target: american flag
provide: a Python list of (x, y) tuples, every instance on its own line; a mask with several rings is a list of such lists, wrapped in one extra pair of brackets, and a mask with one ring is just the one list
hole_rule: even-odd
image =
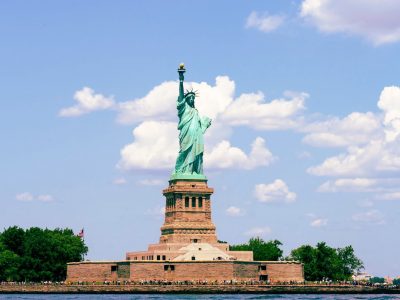
[(84, 237), (84, 228), (82, 228), (80, 232), (79, 232), (77, 236), (83, 239)]

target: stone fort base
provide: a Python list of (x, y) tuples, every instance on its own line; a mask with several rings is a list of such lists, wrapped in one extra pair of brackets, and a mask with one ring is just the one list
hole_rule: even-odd
[(217, 281), (220, 282), (227, 280), (246, 281), (269, 281), (270, 283), (285, 282), (304, 282), (303, 269), (303, 264), (296, 262), (274, 261), (168, 261), (111, 261), (109, 262), (76, 262), (67, 264), (67, 283), (81, 282), (128, 281), (134, 282), (145, 281), (206, 281), (210, 283)]

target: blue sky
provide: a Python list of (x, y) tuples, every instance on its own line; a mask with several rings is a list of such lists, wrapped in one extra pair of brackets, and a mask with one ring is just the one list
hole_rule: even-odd
[(400, 247), (398, 235), (400, 206), (400, 153), (398, 149), (400, 128), (400, 62), (398, 55), (400, 48), (400, 4), (395, 0), (306, 0), (293, 1), (142, 1), (1, 1), (0, 6), (0, 73), (2, 109), (0, 113), (1, 157), (0, 228), (11, 226), (71, 227), (77, 232), (84, 226), (89, 260), (124, 259), (125, 252), (144, 249), (159, 238), (164, 200), (161, 191), (167, 184), (177, 152), (175, 100), (178, 92), (176, 68), (180, 62), (186, 63), (186, 85), (199, 89), (200, 95), (196, 103), (201, 114), (213, 118), (213, 124), (206, 136), (205, 170), (210, 186), (216, 188), (213, 198), (213, 219), (217, 226), (218, 237), (231, 243), (245, 242), (253, 235), (282, 240), (286, 254), (301, 244), (325, 241), (336, 248), (352, 244), (370, 274), (400, 276), (400, 265), (395, 258)]

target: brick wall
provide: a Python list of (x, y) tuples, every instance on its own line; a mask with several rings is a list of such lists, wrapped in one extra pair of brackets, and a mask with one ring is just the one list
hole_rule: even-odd
[(287, 282), (291, 281), (300, 282), (304, 281), (303, 270), (303, 265), (299, 263), (290, 262), (286, 263), (286, 262), (282, 263), (278, 262), (270, 262), (266, 263), (267, 267), (266, 273), (271, 283), (272, 282)]
[[(163, 280), (174, 281), (197, 280), (219, 281), (228, 280), (259, 280), (259, 275), (267, 275), (271, 283), (296, 281), (300, 282), (304, 280), (303, 275), (303, 265), (299, 263), (289, 262), (255, 262), (233, 261), (185, 262), (150, 262), (132, 261), (130, 262), (106, 262), (102, 263), (96, 262), (70, 263), (67, 268), (67, 281), (75, 282), (80, 281), (85, 281), (90, 282), (95, 281), (100, 282), (104, 281), (129, 280), (133, 281), (148, 280)], [(118, 266), (117, 271), (111, 272), (111, 266)], [(266, 270), (261, 270), (260, 265), (266, 266)], [(169, 266), (166, 270), (164, 266)]]
[(240, 280), (258, 280), (259, 273), (258, 268), (259, 264), (257, 263), (234, 263), (233, 266), (233, 274), (235, 279)]
[[(187, 262), (183, 263), (173, 262), (166, 263), (148, 262), (143, 262), (135, 263), (137, 262), (131, 264), (130, 272), (132, 281), (149, 280), (167, 280), (171, 281), (209, 280), (209, 281), (220, 280), (233, 279), (233, 262), (221, 262), (217, 263), (211, 262)], [(163, 266), (168, 266), (166, 271)]]
[(67, 281), (73, 281), (71, 282), (81, 281), (85, 281), (89, 282), (96, 281), (96, 282), (111, 281), (117, 280), (118, 276), (117, 277), (117, 272), (111, 272), (111, 266), (117, 266), (116, 262), (93, 263), (87, 262), (83, 263), (73, 263), (67, 265)]

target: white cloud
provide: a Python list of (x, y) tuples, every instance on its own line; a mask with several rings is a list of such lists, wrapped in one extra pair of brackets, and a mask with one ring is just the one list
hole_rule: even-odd
[(275, 30), (283, 24), (285, 18), (283, 16), (277, 15), (269, 15), (266, 13), (263, 14), (258, 12), (253, 11), (248, 17), (246, 23), (246, 28), (254, 28), (266, 33), (270, 32)]
[[(210, 117), (213, 121), (213, 125), (207, 133), (208, 137), (220, 134), (225, 139), (230, 133), (230, 126), (248, 126), (256, 129), (267, 130), (275, 130), (293, 128), (297, 126), (301, 120), (300, 114), (304, 109), (304, 103), (309, 94), (286, 91), (283, 98), (266, 102), (262, 92), (242, 94), (235, 98), (235, 82), (227, 76), (217, 76), (214, 85), (203, 82), (185, 82), (185, 89), (192, 89), (197, 90), (200, 96), (196, 98), (196, 107), (201, 115)], [(178, 81), (167, 81), (156, 86), (143, 97), (128, 101), (115, 103), (112, 97), (106, 97), (100, 94), (95, 94), (92, 88), (85, 87), (75, 93), (74, 98), (78, 103), (74, 106), (62, 109), (58, 115), (67, 117), (77, 116), (97, 110), (106, 109), (117, 109), (117, 122), (124, 124), (137, 124), (144, 121), (176, 121), (176, 101), (178, 94)]]
[[(268, 130), (272, 130), (292, 128), (298, 125), (299, 121), (297, 118), (304, 109), (304, 103), (309, 94), (303, 93), (285, 92), (285, 98), (275, 99), (270, 102), (265, 101), (263, 92), (242, 94), (238, 98), (234, 98), (235, 87), (235, 83), (226, 76), (217, 76), (214, 87), (204, 82), (199, 83), (193, 82), (185, 82), (185, 88), (197, 90), (200, 95), (196, 100), (196, 107), (201, 115), (207, 116), (213, 119), (213, 124), (210, 129), (214, 135), (221, 131), (225, 133), (222, 137), (226, 137), (226, 131), (229, 135), (229, 126), (238, 126), (243, 125), (258, 129)], [(127, 124), (132, 124), (148, 120), (161, 121), (174, 121), (177, 119), (176, 112), (176, 99), (178, 95), (178, 83), (175, 81), (167, 81), (153, 88), (145, 97), (125, 102), (119, 103), (118, 108), (119, 114), (117, 119), (120, 123)], [(213, 127), (219, 129), (213, 131)]]
[(385, 193), (377, 195), (377, 198), (383, 200), (400, 200), (400, 192), (387, 192), (389, 193)]
[(272, 231), (270, 227), (266, 226), (264, 227), (256, 227), (252, 228), (245, 232), (245, 235), (255, 237), (261, 237), (270, 234)]
[(106, 97), (101, 94), (95, 94), (94, 90), (88, 87), (84, 87), (84, 88), (74, 93), (74, 99), (78, 102), (76, 105), (66, 108), (61, 109), (58, 116), (67, 117), (74, 117), (89, 113), (89, 112), (108, 109), (113, 107), (115, 103), (112, 97)]
[[(133, 130), (134, 142), (125, 146), (121, 151), (121, 159), (118, 165), (119, 168), (127, 170), (132, 169), (146, 169), (157, 170), (168, 169), (172, 170), (179, 150), (178, 135), (178, 131), (176, 128), (176, 123), (170, 122), (145, 121)], [(257, 167), (269, 165), (275, 159), (271, 153), (265, 146), (265, 141), (261, 138), (256, 138), (248, 155), (244, 153), (241, 149), (231, 146), (229, 141), (223, 140), (213, 148), (205, 153), (205, 167), (212, 169), (236, 168), (241, 169), (253, 169)]]
[(342, 178), (332, 181), (328, 181), (322, 184), (318, 189), (319, 192), (337, 192), (358, 191), (369, 191), (371, 187), (374, 187), (377, 183), (377, 179), (363, 178)]
[(36, 201), (47, 202), (52, 202), (54, 199), (52, 195), (48, 194), (43, 194), (36, 196), (28, 192), (24, 192), (16, 195), (16, 200), (28, 202), (38, 200)]
[(273, 202), (281, 202), (281, 201), (289, 203), (295, 201), (297, 196), (295, 193), (289, 191), (288, 187), (284, 181), (280, 179), (276, 179), (275, 181), (269, 184), (258, 184), (255, 186), (254, 195), (260, 202), (264, 202), (268, 203)]
[(230, 216), (236, 217), (237, 216), (241, 216), (243, 215), (243, 211), (239, 208), (234, 206), (231, 206), (226, 209), (226, 214)]
[(251, 146), (251, 152), (247, 155), (240, 149), (236, 147), (232, 147), (229, 141), (224, 140), (217, 145), (209, 152), (205, 154), (205, 167), (210, 168), (217, 168), (222, 169), (226, 168), (249, 169), (253, 169), (262, 166), (267, 166), (275, 160), (275, 158), (269, 150), (265, 147), (265, 143), (264, 139), (257, 137)]
[(309, 133), (302, 139), (304, 143), (317, 147), (346, 147), (352, 145), (367, 144), (372, 138), (379, 138), (382, 131), (382, 127), (379, 118), (370, 112), (364, 113), (354, 112), (342, 119), (336, 117), (323, 121), (310, 123), (301, 130)]
[(315, 219), (317, 218), (316, 214), (312, 213), (307, 213), (306, 216), (310, 218)]
[[(154, 87), (147, 95), (142, 98), (120, 103), (118, 106), (119, 113), (117, 119), (120, 123), (127, 124), (132, 124), (148, 120), (167, 121), (174, 121), (177, 119), (176, 104), (176, 100), (178, 96), (178, 82), (174, 81), (168, 81)], [(199, 83), (193, 82), (185, 82), (185, 89), (193, 89), (198, 91), (200, 97), (196, 97), (196, 106), (200, 114), (215, 119), (217, 115), (223, 112), (233, 100), (233, 96), (235, 88), (235, 83), (226, 76), (217, 76), (214, 87), (204, 82)]]
[(155, 118), (161, 120), (171, 120), (175, 113), (176, 108), (174, 104), (177, 97), (177, 83), (173, 81), (169, 81), (160, 84), (152, 89), (147, 95), (142, 98), (119, 103), (118, 108), (119, 113), (117, 118), (118, 122), (125, 124), (130, 124), (139, 122), (145, 120), (153, 119)]
[(310, 226), (315, 227), (323, 227), (327, 225), (328, 223), (328, 219), (318, 218), (316, 219), (312, 221), (311, 220)]
[(41, 194), (43, 195), (38, 195), (37, 198), (37, 200), (44, 202), (50, 202), (54, 200), (53, 196), (48, 194)]
[(166, 184), (165, 180), (157, 179), (142, 179), (144, 180), (140, 180), (137, 182), (141, 185), (150, 186), (160, 186), (164, 184)]
[(117, 178), (113, 180), (113, 184), (118, 185), (123, 185), (127, 183), (127, 181), (124, 177), (120, 177), (118, 178)]
[[(268, 130), (274, 130), (292, 128), (298, 126), (302, 120), (301, 113), (304, 109), (304, 102), (308, 95), (303, 93), (286, 92), (283, 98), (266, 102), (261, 92), (244, 94), (235, 99), (235, 83), (226, 76), (217, 76), (214, 85), (203, 82), (185, 82), (185, 88), (197, 90), (201, 96), (196, 99), (196, 107), (201, 115), (211, 117), (213, 122), (205, 136), (205, 168), (216, 169), (226, 168), (251, 169), (262, 166), (268, 166), (276, 159), (265, 145), (265, 140), (258, 136), (252, 144), (249, 153), (231, 144), (229, 140), (232, 130), (232, 126), (246, 126), (257, 129)], [(100, 94), (95, 94), (93, 90), (87, 87), (75, 93), (75, 99), (79, 102), (75, 106), (61, 110), (60, 115), (65, 116), (75, 116), (95, 110), (111, 108), (118, 112), (117, 121), (124, 124), (137, 124), (133, 131), (133, 142), (124, 146), (120, 151), (121, 157), (117, 164), (118, 168), (126, 170), (137, 169), (158, 170), (173, 169), (179, 149), (176, 111), (176, 99), (178, 92), (178, 81), (169, 81), (157, 85), (143, 97), (129, 101), (117, 103), (111, 98), (107, 98)]]
[(321, 218), (316, 215), (313, 213), (309, 213), (305, 215), (311, 219), (313, 220), (310, 222), (310, 226), (313, 227), (323, 227), (327, 225), (328, 223), (328, 219), (326, 218)]
[(371, 210), (364, 212), (357, 213), (352, 216), (352, 219), (357, 222), (369, 223), (374, 224), (378, 224), (380, 225), (385, 223), (384, 216), (380, 211), (374, 209), (372, 210)]
[(398, 0), (326, 0), (303, 0), (301, 7), (301, 11), (300, 15), (323, 32), (330, 33), (342, 32), (348, 34), (361, 36), (376, 45), (396, 42), (400, 40), (400, 4)]
[(127, 170), (132, 169), (151, 169), (156, 170), (167, 169), (171, 169), (175, 162), (179, 147), (178, 142), (178, 133), (175, 122), (167, 122), (145, 121), (138, 126), (133, 130), (134, 142), (125, 146), (121, 151), (121, 158), (118, 164), (119, 168)]
[(16, 195), (16, 200), (21, 201), (32, 201), (34, 200), (34, 196), (30, 193), (29, 192), (26, 192), (22, 193)]
[(275, 99), (270, 102), (265, 102), (263, 93), (260, 92), (256, 93), (243, 94), (240, 96), (228, 106), (221, 119), (228, 124), (234, 126), (247, 126), (255, 129), (268, 130), (288, 129), (298, 126), (301, 120), (298, 117), (300, 113), (304, 110), (304, 103), (309, 94), (301, 93), (286, 92), (285, 95), (287, 99)]
[(122, 185), (127, 183), (126, 179), (123, 177), (118, 177), (120, 178), (116, 178), (113, 180), (113, 184), (118, 185)]
[(383, 152), (381, 140), (370, 141), (368, 145), (361, 147), (354, 146), (347, 149), (347, 153), (343, 153), (326, 159), (323, 163), (317, 166), (311, 167), (307, 170), (310, 174), (320, 176), (355, 176), (371, 174), (379, 162), (380, 156)]
[[(170, 81), (157, 86), (150, 91), (145, 97), (119, 104), (119, 110), (118, 121), (126, 124), (141, 122), (133, 131), (134, 142), (125, 146), (121, 151), (121, 159), (117, 166), (122, 169), (172, 169), (179, 149), (178, 140), (178, 131), (174, 122), (177, 118), (175, 104), (178, 90), (178, 83)], [(224, 168), (252, 169), (261, 166), (267, 166), (275, 159), (271, 152), (266, 148), (264, 139), (258, 137), (252, 144), (250, 153), (246, 154), (242, 149), (234, 146), (227, 140), (232, 132), (230, 123), (234, 124), (236, 117), (244, 118), (245, 114), (235, 116), (230, 114), (240, 108), (236, 104), (242, 100), (234, 100), (235, 83), (226, 76), (218, 76), (214, 87), (205, 83), (185, 83), (185, 88), (198, 90), (200, 96), (195, 102), (200, 114), (213, 118), (213, 124), (206, 133), (205, 161), (205, 168), (217, 169)], [(280, 126), (287, 127), (290, 122), (290, 118), (302, 107), (303, 99), (296, 96), (291, 100), (275, 100), (268, 104), (263, 104), (263, 96), (259, 94), (255, 105), (250, 112), (261, 109), (262, 113), (255, 116), (250, 116), (246, 122), (253, 125), (252, 118), (262, 119), (264, 123), (269, 121), (276, 128)], [(225, 115), (229, 116), (224, 120)]]
[(396, 139), (400, 133), (400, 88), (395, 86), (391, 86), (389, 87), (385, 87), (381, 93), (380, 98), (378, 102), (378, 106), (384, 113), (384, 119), (383, 123), (385, 126), (386, 139), (388, 142), (392, 142), (396, 140)]
[[(338, 155), (327, 158), (322, 164), (308, 168), (310, 174), (321, 176), (366, 176), (371, 177), (383, 172), (398, 172), (400, 169), (400, 122), (400, 87), (387, 87), (382, 90), (378, 104), (378, 107), (383, 110), (383, 119), (380, 119), (381, 124), (380, 133), (373, 134), (371, 130), (370, 139), (365, 145), (360, 145), (356, 138), (354, 138), (354, 144), (349, 146), (346, 153), (342, 153)], [(374, 124), (371, 118), (368, 122), (361, 122), (358, 124)], [(351, 142), (351, 138), (347, 140)]]

